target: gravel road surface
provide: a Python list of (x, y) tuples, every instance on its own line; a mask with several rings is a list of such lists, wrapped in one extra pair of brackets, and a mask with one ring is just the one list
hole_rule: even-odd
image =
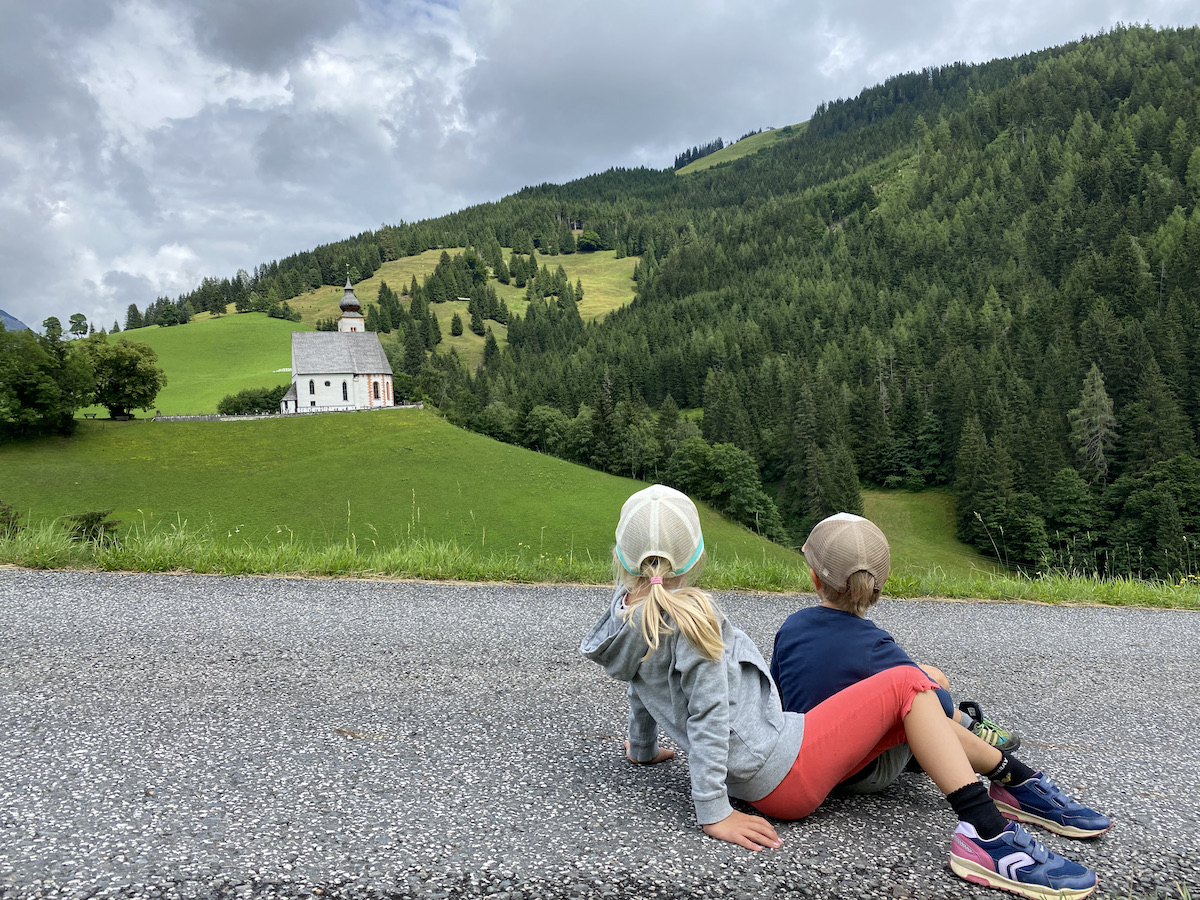
[[(706, 838), (693, 821), (685, 760), (642, 769), (623, 762), (621, 745), (627, 708), (623, 688), (577, 654), (578, 641), (609, 601), (606, 589), (592, 588), (28, 572), (0, 569), (0, 898), (224, 897), (431, 898), (485, 895), (516, 898), (769, 897), (996, 898), (1005, 896), (958, 881), (945, 866), (954, 817), (928, 778), (908, 774), (882, 796), (829, 801), (806, 821), (778, 824), (784, 848), (756, 854)], [(1200, 613), (885, 600), (874, 617), (919, 659), (942, 666), (960, 697), (977, 698), (989, 714), (1026, 735), (1021, 757), (1118, 821), (1112, 833), (1090, 843), (1038, 835), (1099, 872), (1103, 896), (1174, 897), (1182, 884), (1200, 897), (1200, 706)], [(805, 596), (718, 595), (724, 610), (769, 653), (774, 628)]]

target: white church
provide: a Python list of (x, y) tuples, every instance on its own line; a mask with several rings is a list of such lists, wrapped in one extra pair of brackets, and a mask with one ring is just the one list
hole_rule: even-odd
[(394, 406), (392, 370), (376, 333), (366, 331), (360, 304), (347, 277), (336, 332), (293, 332), (291, 349), (292, 367), (291, 386), (280, 402), (280, 413), (293, 413), (388, 407)]

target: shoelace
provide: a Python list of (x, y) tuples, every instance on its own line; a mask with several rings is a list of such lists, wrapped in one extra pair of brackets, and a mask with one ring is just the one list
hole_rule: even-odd
[(977, 724), (973, 730), (976, 735), (986, 742), (997, 747), (1004, 743), (1008, 740), (1008, 733), (986, 720)]

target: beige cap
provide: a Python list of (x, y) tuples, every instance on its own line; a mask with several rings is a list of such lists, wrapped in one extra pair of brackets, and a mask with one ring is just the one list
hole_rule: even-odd
[(632, 574), (639, 575), (642, 564), (649, 557), (656, 556), (668, 560), (675, 575), (683, 574), (693, 567), (703, 553), (703, 537), (695, 504), (684, 494), (664, 485), (654, 485), (632, 495), (623, 506), (615, 535), (617, 556), (623, 567)]
[(836, 591), (846, 590), (851, 574), (865, 570), (875, 577), (877, 589), (881, 589), (890, 572), (890, 551), (886, 537), (876, 525), (863, 517), (847, 513), (838, 513), (823, 520), (814, 527), (802, 549), (809, 564), (824, 584)]

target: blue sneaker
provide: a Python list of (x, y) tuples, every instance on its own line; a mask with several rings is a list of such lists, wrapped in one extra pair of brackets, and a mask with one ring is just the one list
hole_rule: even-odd
[(1019, 824), (1011, 821), (995, 839), (983, 840), (970, 823), (960, 822), (953, 837), (950, 855), (950, 867), (955, 874), (969, 882), (1008, 891), (1035, 900), (1077, 900), (1093, 893), (1097, 885), (1096, 874), (1083, 866), (1059, 856), (1035, 839)]
[(1039, 826), (1057, 834), (1072, 838), (1091, 838), (1103, 833), (1113, 827), (1111, 819), (1083, 805), (1055, 785), (1048, 776), (1041, 773), (1019, 785), (1003, 785), (993, 782), (988, 793), (1004, 817), (1025, 823)]

